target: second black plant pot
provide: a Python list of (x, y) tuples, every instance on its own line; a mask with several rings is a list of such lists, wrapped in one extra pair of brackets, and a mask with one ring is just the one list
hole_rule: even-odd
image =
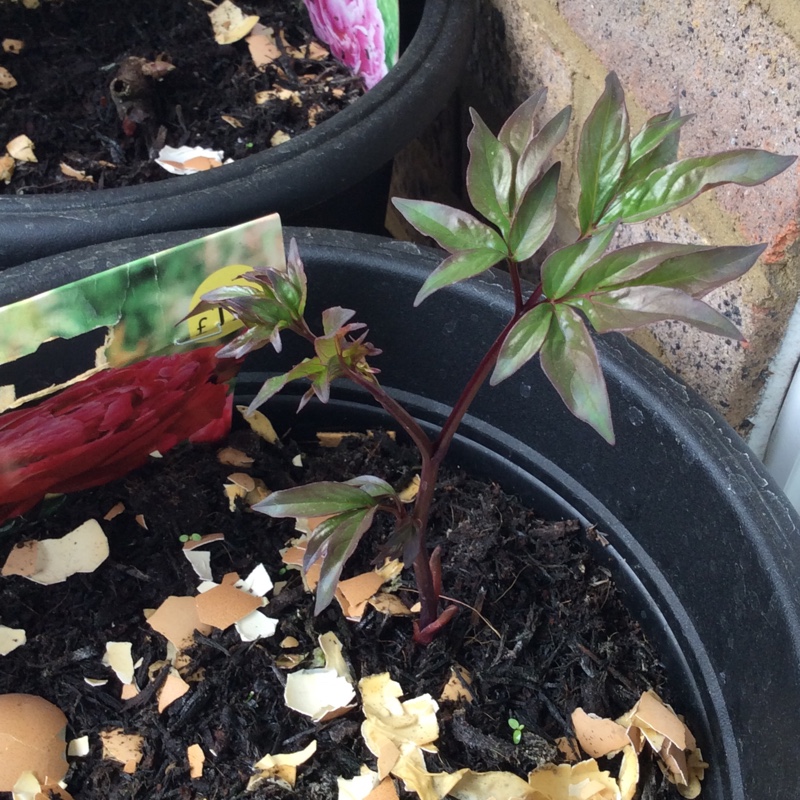
[(134, 187), (52, 195), (0, 196), (0, 270), (58, 252), (146, 234), (216, 225), (233, 225), (276, 211), (290, 222), (381, 233), (389, 190), (390, 160), (434, 119), (459, 83), (472, 40), (475, 0), (401, 0), (401, 40), (407, 43), (399, 61), (388, 75), (354, 104), (314, 128), (276, 147), (210, 171)]
[[(796, 720), (800, 691), (800, 521), (790, 504), (737, 434), (705, 402), (623, 336), (601, 336), (597, 343), (608, 385), (617, 438), (614, 448), (569, 414), (535, 362), (498, 386), (481, 390), (462, 428), (451, 457), (479, 474), (493, 479), (555, 517), (576, 517), (597, 527), (610, 544), (596, 548), (664, 659), (679, 709), (685, 714), (711, 767), (702, 788), (706, 800), (796, 800), (800, 795), (800, 773), (797, 769)], [(437, 252), (379, 238), (299, 228), (286, 234), (296, 236), (309, 277), (309, 320), (329, 305), (357, 309), (357, 319), (370, 325), (369, 339), (385, 352), (376, 360), (382, 384), (426, 424), (439, 425), (477, 362), (514, 310), (505, 275), (493, 272), (438, 293), (412, 311), (414, 294), (441, 257)], [(200, 231), (114, 243), (106, 248), (11, 270), (0, 292), (0, 302), (9, 302), (79, 276), (107, 258), (120, 262), (197, 237)], [(331, 409), (312, 403), (302, 413), (310, 423), (320, 417), (346, 428), (377, 424), (381, 415), (357, 393), (345, 388)], [(299, 355), (286, 335), (283, 354), (264, 349), (248, 357), (238, 383), (238, 392), (251, 395), (266, 375), (285, 370)], [(282, 399), (266, 413), (279, 415), (296, 402)]]

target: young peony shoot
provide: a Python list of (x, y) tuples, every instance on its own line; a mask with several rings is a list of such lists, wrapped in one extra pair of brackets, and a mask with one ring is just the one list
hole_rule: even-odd
[(449, 254), (420, 287), (415, 306), (445, 287), (505, 263), (511, 277), (516, 309), (503, 330), (482, 357), (438, 435), (434, 439), (380, 386), (369, 360), (381, 352), (367, 342), (363, 324), (352, 322), (354, 311), (336, 307), (322, 313), (322, 334), (314, 333), (305, 320), (306, 277), (295, 241), (290, 244), (287, 272), (266, 268), (247, 275), (258, 287), (228, 287), (206, 294), (204, 304), (223, 307), (244, 323), (245, 330), (219, 353), (236, 358), (270, 342), (279, 350), (281, 330), (291, 331), (309, 341), (310, 355), (286, 373), (267, 380), (250, 406), (254, 410), (296, 378), (311, 381), (300, 407), (315, 395), (326, 403), (334, 379), (346, 378), (366, 390), (392, 416), (420, 450), (420, 488), (412, 506), (404, 505), (393, 486), (367, 475), (343, 483), (323, 482), (275, 492), (253, 508), (273, 517), (327, 517), (310, 535), (304, 566), (322, 563), (316, 601), (317, 614), (332, 601), (342, 569), (379, 512), (393, 515), (396, 525), (382, 552), (413, 564), (422, 607), (414, 632), (416, 641), (427, 644), (455, 613), (454, 605), (442, 610), (439, 552), (428, 553), (426, 531), (438, 471), (458, 426), (476, 394), (487, 379), (494, 385), (509, 377), (538, 354), (543, 371), (571, 412), (613, 445), (614, 436), (608, 395), (589, 325), (597, 332), (626, 331), (661, 320), (679, 320), (714, 334), (738, 340), (742, 337), (731, 321), (701, 299), (710, 291), (746, 273), (764, 249), (763, 245), (717, 247), (650, 242), (609, 250), (620, 225), (645, 221), (686, 204), (706, 190), (727, 183), (753, 187), (784, 171), (795, 159), (753, 148), (677, 160), (680, 129), (691, 118), (675, 110), (653, 117), (631, 138), (623, 90), (613, 72), (582, 129), (577, 158), (581, 191), (577, 211), (578, 240), (552, 252), (543, 262), (539, 283), (529, 291), (521, 284), (518, 266), (542, 248), (555, 224), (560, 163), (551, 163), (551, 155), (566, 133), (572, 112), (568, 106), (538, 130), (533, 122), (545, 99), (545, 90), (537, 92), (514, 112), (495, 137), (473, 109), (466, 190), (478, 216), (434, 202), (394, 199), (394, 205), (417, 230), (433, 239)]

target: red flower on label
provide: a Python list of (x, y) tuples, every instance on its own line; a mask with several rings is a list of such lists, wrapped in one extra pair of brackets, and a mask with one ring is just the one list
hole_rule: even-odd
[(234, 373), (222, 374), (221, 369), (237, 362), (216, 360), (216, 346), (173, 355), (154, 357), (125, 367), (103, 371), (33, 406), (0, 415), (0, 521), (24, 513), (50, 493), (65, 493), (93, 487), (117, 479), (143, 464), (152, 451), (165, 452), (181, 441), (206, 442), (222, 438), (230, 429), (232, 400), (224, 381)]

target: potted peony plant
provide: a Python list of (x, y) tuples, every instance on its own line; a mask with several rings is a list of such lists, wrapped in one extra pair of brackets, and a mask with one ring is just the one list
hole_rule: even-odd
[[(58, 251), (149, 233), (240, 222), (277, 210), (289, 220), (375, 231), (382, 230), (383, 212), (388, 196), (388, 174), (384, 166), (435, 117), (457, 85), (471, 44), (474, 4), (444, 0), (412, 0), (400, 4), (400, 29), (382, 22), (397, 13), (393, 2), (370, 0), (343, 3), (338, 0), (316, 0), (307, 6), (318, 35), (328, 40), (333, 53), (363, 75), (369, 91), (354, 104), (310, 130), (275, 147), (212, 170), (143, 185), (100, 191), (79, 191), (56, 195), (0, 195), (0, 270)], [(386, 57), (401, 42), (405, 46), (397, 65), (387, 72)]]
[[(605, 252), (616, 225), (673, 208), (720, 182), (759, 183), (788, 166), (792, 159), (750, 150), (675, 162), (678, 132), (686, 120), (673, 113), (654, 118), (631, 140), (621, 87), (612, 75), (583, 131), (580, 149), (579, 241), (559, 249), (544, 263), (539, 287), (526, 287), (516, 276), (516, 262), (540, 246), (553, 224), (558, 166), (546, 169), (548, 156), (566, 129), (568, 110), (534, 133), (531, 120), (541, 96), (523, 105), (495, 137), (476, 115), (470, 141), (469, 194), (477, 210), (492, 223), (438, 204), (397, 201), (406, 218), (445, 247), (451, 255), (356, 234), (297, 229), (287, 271), (271, 269), (249, 276), (250, 283), (205, 294), (205, 305), (189, 304), (191, 320), (225, 306), (248, 327), (218, 355), (245, 359), (236, 389), (256, 406), (266, 398), (275, 424), (292, 417), (298, 398), (274, 395), (297, 377), (312, 378), (311, 392), (331, 405), (309, 404), (302, 415), (345, 430), (386, 424), (387, 413), (423, 451), (420, 500), (409, 514), (399, 508), (392, 546), (417, 562), (428, 616), (418, 624), (418, 639), (428, 642), (454, 622), (438, 595), (438, 557), (427, 557), (421, 543), (431, 482), (448, 443), (451, 459), (562, 518), (579, 519), (593, 539), (596, 557), (610, 569), (671, 674), (676, 705), (685, 714), (710, 765), (703, 783), (704, 797), (745, 799), (769, 787), (770, 797), (794, 797), (800, 787), (793, 765), (793, 708), (800, 699), (800, 589), (796, 568), (800, 560), (797, 516), (746, 447), (718, 415), (668, 372), (620, 335), (588, 337), (584, 319), (602, 332), (674, 315), (724, 335), (735, 335), (727, 319), (700, 300), (708, 289), (747, 270), (760, 249), (649, 244)], [(275, 492), (260, 505), (273, 516), (330, 518), (313, 529), (311, 551), (334, 576), (363, 533), (361, 522), (395, 491), (378, 480), (363, 477), (343, 490), (326, 486)], [(51, 281), (64, 256), (9, 271), (4, 300), (20, 299)], [(132, 258), (195, 236), (192, 232), (116, 243), (114, 257)], [(380, 384), (373, 368), (374, 351), (344, 309), (362, 307), (370, 341), (382, 347)], [(455, 797), (520, 796), (500, 789), (495, 776), (488, 789), (450, 785)], [(594, 797), (619, 797), (631, 787), (620, 782), (593, 788)], [(311, 356), (290, 342), (290, 331), (314, 342)], [(91, 271), (92, 253), (72, 254), (73, 266)], [(329, 381), (348, 376), (355, 386), (335, 392)], [(524, 726), (512, 715), (513, 741), (525, 739)], [(416, 302), (414, 325), (396, 309)], [(323, 315), (324, 334), (314, 336), (308, 322)], [(490, 271), (503, 258), (509, 261), (510, 275)], [(562, 797), (529, 788), (531, 799)], [(277, 356), (266, 344), (279, 345), (284, 331), (285, 346)], [(492, 373), (496, 387), (479, 388)], [(531, 363), (541, 352), (544, 370)]]

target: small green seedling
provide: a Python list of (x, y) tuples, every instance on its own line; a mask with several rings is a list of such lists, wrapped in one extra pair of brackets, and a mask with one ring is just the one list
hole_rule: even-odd
[(538, 283), (527, 289), (520, 280), (520, 263), (533, 257), (551, 235), (556, 217), (560, 162), (552, 163), (552, 154), (567, 132), (572, 111), (568, 106), (537, 130), (535, 121), (546, 97), (543, 89), (524, 102), (494, 135), (473, 109), (466, 182), (468, 195), (479, 216), (435, 202), (394, 198), (394, 205), (417, 230), (433, 239), (449, 254), (420, 287), (415, 306), (439, 290), (504, 263), (510, 275), (516, 311), (479, 361), (438, 434), (432, 437), (380, 384), (370, 360), (381, 352), (366, 340), (365, 324), (352, 321), (356, 312), (337, 306), (322, 312), (321, 333), (314, 332), (304, 317), (307, 292), (306, 275), (295, 240), (290, 243), (286, 270), (263, 267), (247, 274), (250, 285), (222, 287), (207, 294), (192, 313), (221, 306), (242, 322), (245, 331), (219, 351), (219, 356), (238, 358), (269, 343), (281, 350), (281, 331), (290, 331), (307, 341), (310, 355), (284, 374), (267, 379), (249, 408), (254, 411), (292, 380), (310, 381), (299, 408), (314, 398), (328, 402), (332, 381), (345, 378), (365, 390), (391, 415), (420, 450), (420, 489), (412, 505), (404, 504), (393, 487), (377, 477), (363, 475), (344, 483), (328, 481), (275, 492), (252, 508), (276, 518), (326, 517), (309, 538), (303, 568), (321, 562), (316, 604), (317, 614), (332, 601), (341, 571), (379, 511), (394, 517), (394, 527), (381, 552), (413, 565), (422, 608), (413, 632), (418, 643), (428, 643), (456, 612), (454, 604), (442, 609), (440, 552), (428, 553), (426, 533), (438, 472), (459, 425), (483, 383), (501, 383), (538, 355), (543, 371), (570, 411), (613, 445), (615, 438), (606, 386), (590, 328), (599, 333), (628, 330), (663, 320), (677, 320), (735, 341), (743, 338), (730, 320), (702, 299), (712, 290), (743, 275), (762, 253), (764, 245), (715, 247), (649, 241), (612, 249), (621, 226), (652, 219), (686, 204), (705, 191), (726, 183), (754, 187), (783, 171), (796, 159), (752, 148), (699, 157), (678, 159), (679, 134), (691, 117), (680, 115), (678, 108), (651, 118), (632, 136), (622, 87), (614, 73), (607, 76), (605, 89), (582, 127), (577, 156), (580, 191), (575, 222), (576, 238), (550, 253), (542, 264)]
[(507, 720), (509, 726), (512, 730), (512, 741), (515, 745), (519, 745), (521, 741), (523, 732), (525, 729), (525, 725), (521, 724), (518, 720), (512, 717)]
[(201, 534), (195, 533), (194, 534), (188, 535), (184, 534), (179, 536), (179, 541), (182, 543), (186, 543), (190, 541), (200, 541), (202, 538)]

